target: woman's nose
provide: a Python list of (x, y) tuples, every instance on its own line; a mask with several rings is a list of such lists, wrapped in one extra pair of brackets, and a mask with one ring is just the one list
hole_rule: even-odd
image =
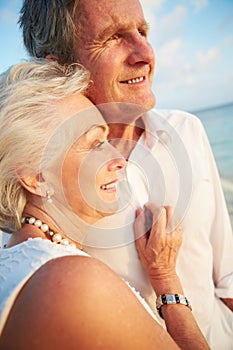
[(108, 170), (111, 171), (117, 171), (123, 169), (126, 165), (126, 161), (124, 157), (120, 156), (115, 158), (114, 158), (109, 161), (108, 166)]
[(108, 143), (109, 149), (109, 153), (110, 151), (111, 155), (109, 154), (111, 158), (108, 163), (108, 170), (111, 171), (116, 171), (121, 169), (125, 167), (126, 165), (126, 160), (120, 152), (115, 147)]

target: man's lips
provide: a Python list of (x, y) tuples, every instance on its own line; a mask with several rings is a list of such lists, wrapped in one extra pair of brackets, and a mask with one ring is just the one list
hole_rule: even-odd
[(126, 84), (134, 84), (139, 83), (145, 80), (147, 78), (144, 76), (140, 76), (138, 77), (137, 77), (123, 81), (119, 82), (121, 83)]

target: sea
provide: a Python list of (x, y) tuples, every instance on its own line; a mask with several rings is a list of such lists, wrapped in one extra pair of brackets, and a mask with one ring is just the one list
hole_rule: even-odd
[(233, 102), (231, 103), (206, 109), (197, 111), (192, 111), (202, 122), (204, 126), (209, 139), (216, 162), (220, 176), (224, 193), (230, 217), (232, 226), (233, 228)]

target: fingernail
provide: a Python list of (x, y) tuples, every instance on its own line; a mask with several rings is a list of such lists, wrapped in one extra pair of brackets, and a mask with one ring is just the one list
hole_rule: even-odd
[(142, 208), (138, 208), (137, 210), (136, 208), (136, 217), (138, 217), (142, 212), (143, 211)]

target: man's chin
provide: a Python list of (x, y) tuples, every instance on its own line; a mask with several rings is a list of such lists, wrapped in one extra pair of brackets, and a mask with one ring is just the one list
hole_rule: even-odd
[(147, 110), (149, 110), (155, 107), (156, 103), (156, 99), (155, 95), (151, 92), (151, 96), (147, 99), (142, 99), (142, 100), (141, 104), (139, 100), (139, 104), (143, 105), (141, 106), (143, 107)]
[(114, 103), (121, 103), (128, 104), (126, 103), (132, 104), (139, 105), (146, 110), (150, 110), (151, 109), (155, 106), (156, 102), (156, 98), (152, 90), (145, 90), (145, 92), (142, 91), (138, 94), (136, 90), (134, 91), (133, 89), (132, 93), (122, 92), (121, 90), (121, 93), (109, 96), (101, 95), (96, 95), (94, 91), (90, 89), (91, 90), (87, 91), (86, 97), (90, 99), (95, 105), (98, 105)]
[(154, 108), (154, 107), (156, 103), (156, 99), (153, 93), (151, 93), (147, 98), (146, 95), (138, 95), (138, 97), (136, 96), (130, 100), (130, 98), (129, 97), (128, 101), (123, 101), (126, 103), (131, 103), (139, 106), (146, 111), (150, 110), (150, 109)]

